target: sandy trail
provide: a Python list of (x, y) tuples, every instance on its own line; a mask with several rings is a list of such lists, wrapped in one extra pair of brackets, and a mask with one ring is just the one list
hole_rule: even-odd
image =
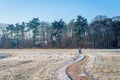
[(66, 72), (67, 67), (68, 67), (73, 64), (77, 62), (83, 58), (84, 58), (84, 55), (80, 55), (79, 57), (77, 54), (76, 58), (72, 59), (71, 60), (66, 62), (56, 70), (56, 80), (71, 80), (68, 76)]
[(70, 60), (66, 62), (62, 65), (56, 69), (55, 74), (55, 76), (56, 80), (70, 80), (70, 79), (66, 73), (66, 71), (67, 67), (71, 65), (71, 64), (75, 62), (74, 61), (75, 57), (74, 59), (70, 59)]
[(76, 63), (74, 63), (68, 67), (66, 71), (67, 71), (67, 75), (73, 80), (92, 80), (86, 73), (83, 68), (86, 63), (89, 59), (89, 56), (87, 55), (84, 56), (86, 57), (82, 58), (84, 59)]

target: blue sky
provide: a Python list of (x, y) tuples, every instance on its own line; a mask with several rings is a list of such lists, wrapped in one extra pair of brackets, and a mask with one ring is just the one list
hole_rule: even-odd
[(59, 19), (63, 18), (64, 21), (68, 23), (71, 19), (76, 19), (77, 15), (81, 15), (88, 19), (89, 23), (91, 19), (92, 19), (97, 15), (105, 15), (109, 17), (116, 16), (120, 15), (120, 10), (119, 6), (120, 4), (120, 0), (0, 0), (0, 23), (15, 23), (24, 21), (26, 22), (30, 20), (34, 17), (39, 17), (40, 21), (46, 21), (51, 22), (55, 20), (59, 20)]

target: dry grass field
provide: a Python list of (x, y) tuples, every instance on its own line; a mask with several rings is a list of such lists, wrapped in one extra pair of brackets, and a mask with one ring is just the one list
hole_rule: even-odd
[(89, 62), (88, 63), (84, 68), (89, 76), (93, 78), (93, 80), (120, 80), (120, 50), (98, 50), (97, 52), (91, 53), (91, 58)]
[[(10, 55), (6, 58), (0, 59), (0, 80), (68, 80), (66, 76), (65, 75), (65, 71), (69, 64), (69, 62), (73, 61), (78, 53), (77, 49), (0, 49), (0, 54), (5, 54)], [(120, 76), (119, 78), (120, 72), (120, 50), (116, 50), (98, 49), (82, 49), (82, 53), (88, 55), (86, 54), (90, 55), (90, 57), (89, 61), (83, 68), (90, 77), (94, 79), (92, 80), (120, 80)]]
[[(8, 58), (0, 59), (0, 80), (56, 80), (56, 76), (57, 77), (59, 73), (63, 73), (65, 72), (57, 72), (62, 70), (57, 70), (64, 65), (70, 60), (75, 58), (75, 54), (77, 50), (71, 49), (72, 50), (66, 49), (61, 49), (63, 50), (57, 49), (18, 49), (20, 50), (16, 49), (2, 49), (1, 48), (0, 53), (5, 54), (11, 55)], [(62, 78), (64, 76), (61, 74)]]

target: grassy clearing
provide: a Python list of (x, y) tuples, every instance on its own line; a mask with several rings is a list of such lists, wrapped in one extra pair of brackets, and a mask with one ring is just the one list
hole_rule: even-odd
[(0, 80), (55, 80), (55, 78), (56, 74), (55, 76), (56, 69), (62, 65), (66, 62), (70, 60), (70, 59), (75, 57), (75, 54), (77, 50), (71, 49), (72, 50), (66, 49), (61, 49), (63, 50), (59, 49), (2, 49), (1, 48), (0, 53), (3, 53), (11, 55), (10, 57), (2, 59), (0, 59)]
[(97, 80), (95, 79), (102, 80), (120, 80), (120, 75), (119, 77), (120, 73), (120, 51), (118, 50), (114, 51), (116, 50), (111, 51), (113, 50), (108, 51), (104, 50), (106, 51), (100, 51), (100, 53), (99, 54), (95, 53), (91, 55), (92, 57), (90, 61), (85, 68), (89, 75), (90, 76), (94, 79)]
[[(2, 49), (1, 48), (0, 53), (2, 53), (10, 55), (10, 57), (2, 59), (0, 59), (0, 80), (55, 80), (56, 75), (55, 73), (57, 69), (70, 60), (75, 58), (78, 53), (77, 49)], [(84, 68), (87, 73), (88, 71), (88, 75), (95, 79), (104, 80), (120, 80), (120, 76), (119, 78), (120, 72), (120, 50), (99, 49), (82, 49), (82, 53), (86, 53), (91, 55), (91, 58), (87, 65)]]

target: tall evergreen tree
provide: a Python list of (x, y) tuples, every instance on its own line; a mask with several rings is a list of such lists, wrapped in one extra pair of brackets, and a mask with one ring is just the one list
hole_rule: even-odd
[(28, 25), (29, 29), (31, 29), (33, 33), (33, 45), (35, 48), (36, 44), (37, 36), (39, 32), (38, 29), (38, 27), (40, 24), (39, 18), (34, 18), (30, 21), (29, 21)]
[(57, 47), (61, 45), (61, 42), (63, 29), (65, 26), (65, 24), (63, 20), (62, 19), (58, 21), (54, 21), (52, 24), (52, 28), (51, 35), (52, 44), (57, 46)]
[(86, 19), (83, 17), (79, 15), (76, 20), (73, 27), (73, 36), (76, 40), (75, 41), (76, 46), (78, 47), (80, 44), (80, 42), (85, 35), (85, 31), (87, 26), (88, 26), (87, 19)]
[(14, 47), (13, 42), (14, 37), (15, 27), (13, 24), (11, 24), (7, 26), (6, 29), (8, 31), (8, 35), (10, 35), (10, 41), (11, 39), (10, 44), (10, 48)]

